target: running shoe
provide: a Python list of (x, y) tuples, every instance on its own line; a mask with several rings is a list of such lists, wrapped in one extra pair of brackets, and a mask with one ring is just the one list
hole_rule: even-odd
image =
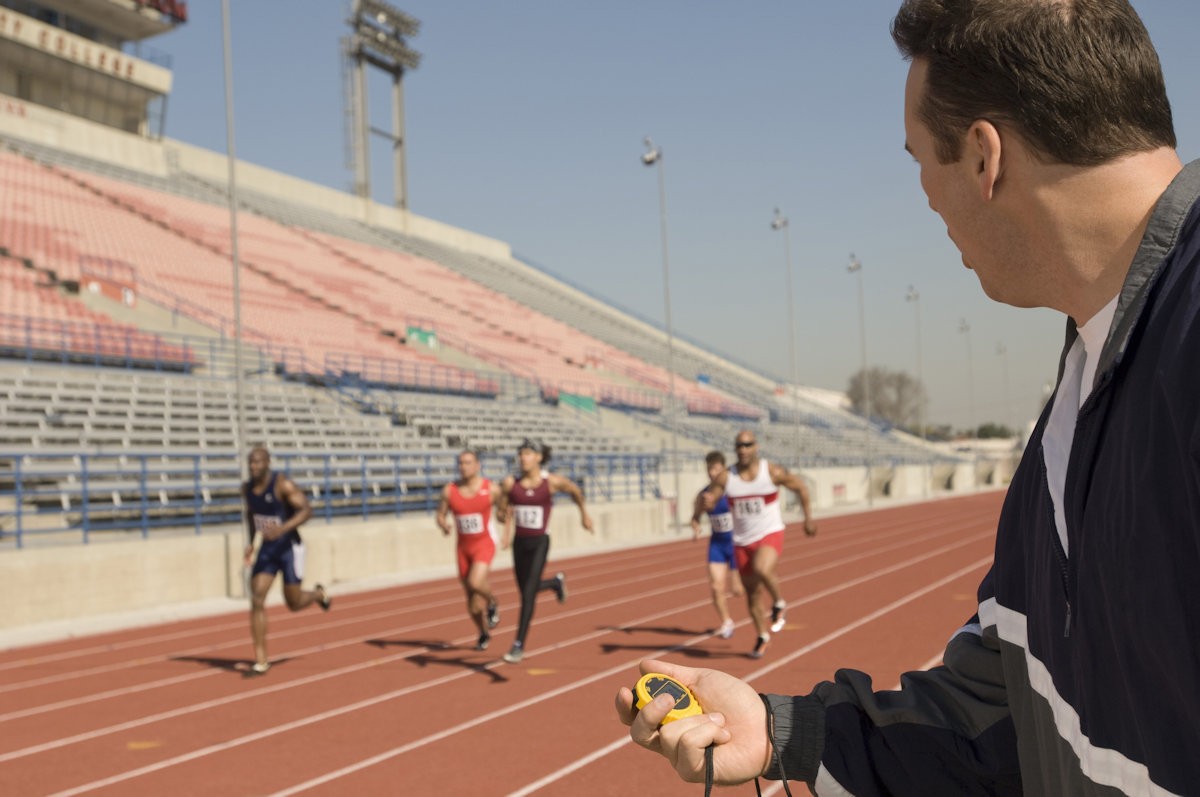
[(488, 629), (493, 629), (500, 623), (500, 617), (497, 603), (493, 602), (488, 605), (487, 610), (487, 623)]
[(786, 607), (786, 603), (781, 600), (774, 603), (772, 610), (770, 631), (775, 632), (779, 632), (784, 628), (786, 620), (784, 615)]
[(565, 574), (559, 571), (555, 576), (556, 584), (554, 588), (557, 595), (558, 602), (561, 604), (566, 602), (568, 593), (565, 583)]
[(759, 635), (752, 651), (748, 656), (753, 659), (758, 659), (762, 658), (770, 642), (770, 635)]
[(509, 652), (503, 656), (503, 660), (510, 664), (520, 663), (522, 661), (524, 653), (523, 648), (523, 644), (520, 642), (514, 642)]
[(324, 586), (320, 584), (315, 584), (314, 589), (318, 594), (316, 601), (323, 611), (329, 611), (332, 604), (332, 597), (329, 596)]
[(474, 650), (483, 651), (488, 648), (490, 641), (490, 634), (484, 630), (479, 637)]
[(269, 662), (255, 662), (250, 669), (250, 673), (254, 675), (263, 675), (269, 670), (271, 666)]
[(724, 639), (728, 639), (731, 638), (734, 632), (735, 625), (732, 619), (727, 619), (722, 624), (718, 632), (719, 636)]

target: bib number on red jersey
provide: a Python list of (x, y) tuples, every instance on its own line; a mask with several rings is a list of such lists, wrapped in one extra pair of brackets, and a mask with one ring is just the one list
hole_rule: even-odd
[(456, 516), (457, 527), (460, 534), (466, 535), (479, 534), (484, 531), (484, 520), (482, 514), (476, 513), (461, 515)]

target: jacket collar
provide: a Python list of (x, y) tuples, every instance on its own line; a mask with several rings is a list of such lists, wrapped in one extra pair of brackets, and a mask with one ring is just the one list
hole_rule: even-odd
[[(1186, 165), (1169, 185), (1157, 202), (1121, 290), (1113, 320), (1096, 371), (1094, 386), (1098, 386), (1123, 356), (1134, 328), (1145, 306), (1149, 292), (1165, 264), (1167, 254), (1176, 244), (1183, 224), (1200, 194), (1200, 159)], [(1067, 355), (1078, 334), (1075, 321), (1068, 316), (1064, 346), (1060, 356), (1058, 380), (1061, 381)]]

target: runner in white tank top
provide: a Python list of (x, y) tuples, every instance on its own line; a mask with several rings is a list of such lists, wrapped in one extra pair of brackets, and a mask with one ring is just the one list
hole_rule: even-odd
[(733, 516), (733, 541), (736, 546), (747, 546), (761, 540), (769, 534), (783, 531), (785, 527), (783, 521), (779, 498), (779, 488), (772, 479), (767, 460), (759, 458), (757, 472), (749, 482), (737, 474), (726, 479), (725, 494), (729, 501)]
[[(770, 631), (781, 631), (785, 625), (784, 612), (787, 604), (782, 597), (775, 571), (777, 560), (782, 551), (783, 524), (780, 503), (780, 486), (793, 491), (798, 498), (804, 517), (804, 531), (809, 536), (816, 535), (817, 527), (812, 518), (808, 489), (802, 478), (779, 465), (772, 465), (758, 456), (757, 442), (753, 432), (743, 429), (736, 436), (737, 465), (713, 480), (705, 495), (705, 501), (715, 502), (723, 495), (727, 496), (733, 513), (735, 556), (746, 592), (749, 608), (758, 636), (751, 658), (761, 658), (770, 640)], [(763, 592), (772, 597), (771, 619), (769, 623), (762, 602)]]

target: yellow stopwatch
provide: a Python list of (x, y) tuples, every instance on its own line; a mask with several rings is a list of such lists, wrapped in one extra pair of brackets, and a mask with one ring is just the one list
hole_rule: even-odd
[(640, 678), (632, 690), (634, 698), (633, 707), (635, 713), (665, 692), (675, 699), (675, 706), (659, 724), (665, 724), (686, 717), (700, 715), (703, 711), (698, 701), (688, 688), (673, 678), (659, 673), (648, 673)]

